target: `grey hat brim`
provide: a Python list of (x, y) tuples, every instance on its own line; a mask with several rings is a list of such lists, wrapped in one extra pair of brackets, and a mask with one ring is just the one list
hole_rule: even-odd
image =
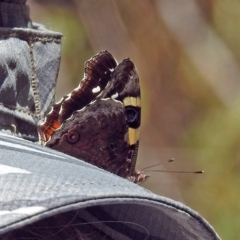
[[(25, 226), (46, 218), (69, 211), (76, 211), (78, 215), (88, 223), (95, 222), (102, 223), (95, 226), (106, 234), (114, 239), (220, 239), (212, 227), (197, 213), (191, 209), (180, 203), (167, 198), (156, 195), (136, 184), (84, 162), (69, 156), (24, 140), (6, 135), (0, 134), (0, 202), (0, 235)], [(110, 222), (115, 223), (110, 226)]]

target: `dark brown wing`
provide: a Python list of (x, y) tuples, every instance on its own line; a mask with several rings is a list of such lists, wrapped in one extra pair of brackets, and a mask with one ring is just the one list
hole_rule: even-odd
[(131, 164), (131, 159), (128, 159), (129, 147), (127, 120), (123, 104), (121, 102), (110, 99), (102, 100), (96, 100), (81, 110), (77, 111), (67, 120), (63, 124), (60, 129), (55, 132), (53, 136), (46, 144), (46, 146), (73, 156), (95, 165), (109, 171), (122, 177), (128, 178)]
[(85, 63), (84, 72), (84, 77), (77, 88), (73, 90), (70, 94), (62, 98), (59, 102), (54, 105), (50, 113), (46, 117), (44, 123), (40, 125), (38, 129), (39, 133), (40, 142), (44, 145), (50, 138), (56, 129), (58, 129), (65, 119), (69, 118), (75, 111), (81, 109), (97, 97), (105, 88), (107, 84), (110, 79), (111, 73), (116, 66), (116, 61), (108, 51), (101, 51)]
[(97, 98), (106, 98), (110, 97), (122, 102), (124, 104), (126, 117), (127, 117), (128, 132), (129, 138), (129, 151), (128, 155), (131, 160), (131, 165), (129, 173), (129, 176), (133, 176), (135, 172), (135, 167), (137, 159), (138, 148), (139, 144), (139, 131), (141, 120), (140, 88), (139, 79), (137, 72), (133, 63), (130, 59), (125, 59), (117, 66), (111, 75), (111, 79), (105, 89)]
[[(137, 157), (139, 141), (139, 130), (141, 117), (140, 94), (139, 78), (134, 65), (130, 59), (124, 59), (115, 69), (116, 63), (111, 54), (106, 51), (102, 51), (91, 59), (85, 65), (85, 77), (74, 91), (53, 106), (53, 111), (47, 116), (47, 120), (39, 129), (42, 142), (47, 146), (73, 156), (116, 174), (137, 183), (145, 180), (148, 176), (142, 172), (135, 169)], [(48, 121), (51, 117), (55, 121)]]

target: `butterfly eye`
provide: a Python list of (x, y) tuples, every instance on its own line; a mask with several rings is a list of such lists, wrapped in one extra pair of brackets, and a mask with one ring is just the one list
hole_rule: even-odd
[(69, 132), (67, 137), (67, 141), (71, 144), (73, 144), (77, 142), (80, 138), (80, 134), (78, 132), (74, 131), (70, 132)]

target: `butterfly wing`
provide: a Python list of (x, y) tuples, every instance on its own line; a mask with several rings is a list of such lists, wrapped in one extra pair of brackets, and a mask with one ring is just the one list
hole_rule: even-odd
[[(106, 51), (102, 51), (91, 59), (85, 63), (85, 76), (78, 88), (74, 89), (72, 93), (65, 97), (58, 103), (53, 106), (53, 111), (48, 114), (45, 123), (39, 127), (39, 131), (42, 143), (48, 147), (55, 149), (73, 156), (135, 182), (143, 181), (148, 176), (135, 169), (139, 142), (139, 130), (141, 117), (140, 94), (139, 78), (134, 65), (130, 59), (124, 59), (117, 67), (115, 61), (111, 54)], [(51, 117), (54, 121), (48, 121)]]
[(81, 81), (78, 87), (69, 94), (61, 99), (58, 103), (54, 104), (51, 111), (46, 117), (44, 123), (40, 125), (38, 129), (40, 142), (43, 146), (49, 140), (54, 132), (60, 127), (62, 123), (72, 115), (75, 111), (80, 109), (84, 107), (96, 98), (105, 88), (110, 78), (111, 73), (116, 66), (116, 62), (112, 55), (107, 51), (101, 51), (85, 63), (84, 72), (84, 77)]
[(129, 145), (127, 121), (123, 104), (120, 102), (110, 99), (101, 99), (93, 102), (86, 107), (76, 112), (67, 120), (64, 123), (60, 129), (54, 133), (54, 137), (47, 142), (46, 146), (65, 153), (100, 167), (120, 176), (126, 178), (129, 174), (131, 163), (132, 162), (127, 160), (129, 151)]
[(117, 66), (111, 75), (111, 80), (106, 87), (102, 92), (99, 97), (104, 98), (112, 98), (122, 102), (124, 106), (125, 110), (125, 114), (127, 118), (128, 133), (129, 139), (129, 149), (128, 158), (131, 159), (131, 165), (129, 173), (129, 176), (133, 176), (134, 174), (137, 157), (139, 142), (139, 130), (141, 122), (141, 114), (140, 93), (140, 89), (139, 78), (135, 67), (133, 63), (130, 59), (125, 59)]

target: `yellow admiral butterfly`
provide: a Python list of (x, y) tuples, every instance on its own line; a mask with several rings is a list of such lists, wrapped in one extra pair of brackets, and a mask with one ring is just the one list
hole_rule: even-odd
[(139, 131), (141, 116), (139, 79), (133, 62), (129, 59), (125, 59), (118, 66), (112, 55), (106, 51), (101, 51), (85, 63), (84, 76), (78, 87), (53, 106), (51, 111), (46, 117), (44, 123), (39, 126), (39, 136), (41, 144), (53, 149), (60, 151), (97, 166), (136, 183), (142, 182), (149, 176), (135, 169), (139, 142)]

